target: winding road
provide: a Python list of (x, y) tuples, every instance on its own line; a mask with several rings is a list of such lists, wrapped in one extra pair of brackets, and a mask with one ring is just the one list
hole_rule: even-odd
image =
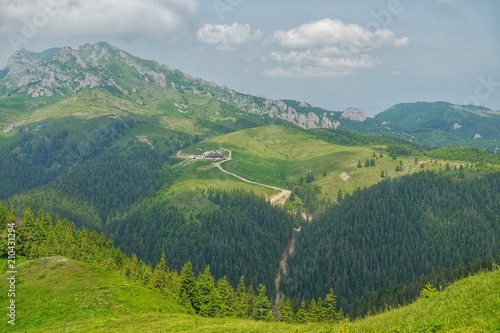
[[(228, 158), (214, 163), (212, 164), (221, 171), (246, 183), (264, 187), (279, 191), (277, 194), (272, 195), (269, 199), (270, 203), (274, 206), (284, 206), (284, 205), (291, 195), (291, 191), (277, 187), (256, 182), (247, 179), (234, 173), (230, 172), (223, 168), (221, 164), (226, 162), (232, 160), (232, 151), (228, 150), (229, 154)], [(280, 262), (280, 267), (275, 278), (276, 297), (275, 298), (276, 306), (278, 305), (281, 294), (280, 288), (281, 284), (282, 276), (287, 274), (287, 264), (289, 256), (294, 253), (296, 246), (295, 235), (301, 231), (301, 227), (297, 228), (293, 228), (292, 238), (288, 246), (283, 253)], [(176, 154), (178, 158), (185, 158), (188, 162), (189, 156), (180, 151)]]
[(242, 181), (247, 183), (264, 187), (276, 190), (281, 192), (274, 195), (269, 198), (271, 204), (275, 206), (278, 205), (283, 206), (291, 195), (291, 191), (277, 187), (256, 182), (247, 179), (236, 174), (230, 172), (223, 168), (221, 164), (226, 162), (232, 160), (232, 153), (229, 149), (229, 157), (221, 161), (213, 163), (213, 165), (223, 172), (236, 178)]

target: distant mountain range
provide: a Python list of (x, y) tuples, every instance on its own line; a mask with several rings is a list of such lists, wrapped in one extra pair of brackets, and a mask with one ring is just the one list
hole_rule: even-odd
[(273, 119), (280, 119), (306, 129), (343, 129), (394, 136), (431, 148), (446, 146), (466, 146), (493, 151), (500, 151), (500, 112), (479, 106), (461, 106), (443, 102), (428, 103), (424, 102), (398, 104), (372, 118), (367, 117), (364, 111), (354, 108), (349, 108), (344, 111), (332, 111), (314, 107), (307, 103), (291, 100), (276, 100), (244, 94), (212, 82), (193, 77), (153, 61), (143, 60), (104, 42), (92, 45), (86, 44), (76, 50), (68, 47), (54, 48), (38, 53), (22, 50), (18, 51), (11, 56), (5, 69), (0, 72), (0, 109), (4, 99), (25, 97), (32, 99), (44, 99), (45, 103), (55, 103), (81, 91), (101, 89), (133, 103), (151, 109), (161, 109), (164, 102), (160, 99), (167, 93), (171, 92), (217, 99), (242, 112)]

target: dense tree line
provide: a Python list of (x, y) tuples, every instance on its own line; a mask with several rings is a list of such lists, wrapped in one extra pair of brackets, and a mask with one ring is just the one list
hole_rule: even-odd
[(224, 276), (215, 280), (208, 265), (197, 275), (193, 272), (193, 264), (189, 261), (184, 264), (180, 273), (168, 267), (165, 252), (153, 267), (134, 254), (127, 256), (102, 234), (84, 229), (78, 230), (72, 222), (57, 218), (54, 223), (49, 215), (40, 210), (36, 215), (28, 208), (20, 219), (14, 211), (8, 209), (0, 203), (0, 257), (7, 257), (9, 248), (6, 235), (15, 233), (17, 255), (30, 259), (54, 256), (63, 256), (100, 267), (137, 281), (154, 290), (176, 300), (191, 313), (207, 317), (225, 317), (250, 318), (256, 320), (293, 322), (302, 323), (314, 321), (332, 322), (342, 319), (342, 311), (337, 310), (336, 296), (331, 289), (324, 300), (320, 298), (309, 302), (293, 303), (290, 299), (283, 296), (272, 305), (264, 284), (260, 283), (256, 291), (252, 284), (247, 285), (244, 275), (240, 277), (235, 289)]
[[(101, 229), (108, 218), (126, 211), (133, 203), (153, 193), (174, 177), (170, 165), (178, 161), (172, 156), (178, 150), (199, 141), (199, 137), (170, 131), (159, 141), (156, 137), (151, 138), (154, 148), (144, 143), (139, 143), (135, 137), (126, 138), (130, 130), (135, 127), (135, 121), (131, 119), (112, 119), (106, 118), (97, 121), (95, 128), (91, 128), (92, 123), (86, 123), (83, 131), (73, 129), (75, 125), (71, 120), (58, 131), (48, 130), (38, 135), (33, 135), (33, 129), (29, 128), (18, 140), (0, 147), (3, 156), (0, 160), (0, 198), (22, 211), (29, 207), (35, 210), (41, 209), (53, 215), (59, 215), (69, 218), (80, 227)], [(82, 139), (82, 133), (88, 130), (90, 134)]]
[(402, 139), (392, 137), (363, 133), (339, 128), (334, 131), (324, 129), (320, 129), (312, 131), (308, 131), (308, 133), (312, 133), (320, 139), (328, 142), (345, 146), (363, 146), (384, 145), (394, 147), (390, 149), (403, 149), (406, 151), (411, 151), (414, 153), (424, 151), (421, 147)]
[(29, 207), (35, 210), (41, 209), (53, 215), (60, 215), (71, 219), (79, 227), (84, 226), (100, 230), (109, 216), (113, 216), (126, 209), (139, 199), (146, 197), (162, 186), (172, 174), (167, 169), (163, 168), (164, 164), (168, 163), (168, 159), (147, 148), (142, 148), (131, 152), (127, 155), (122, 155), (112, 150), (101, 155), (82, 165), (76, 166), (72, 171), (65, 174), (48, 184), (28, 192), (14, 196), (8, 203), (23, 211)]
[(274, 281), (282, 253), (290, 241), (294, 226), (298, 223), (298, 219), (280, 208), (273, 207), (263, 199), (245, 191), (235, 190), (229, 193), (214, 190), (206, 195), (218, 207), (210, 212), (193, 215), (180, 211), (168, 202), (155, 199), (146, 200), (133, 207), (129, 213), (112, 220), (105, 230), (126, 253), (136, 253), (149, 262), (156, 262), (160, 257), (162, 252), (166, 252), (168, 260), (174, 269), (180, 270), (186, 261), (191, 261), (195, 272), (200, 273), (209, 264), (216, 279), (225, 275), (232, 285), (236, 285), (241, 275), (245, 276), (248, 282), (252, 284), (263, 283), (270, 292), (274, 292)]
[(4, 200), (17, 193), (48, 183), (78, 165), (98, 155), (108, 148), (128, 130), (134, 127), (135, 121), (112, 120), (108, 118), (91, 119), (84, 130), (80, 128), (82, 120), (78, 120), (69, 117), (64, 124), (54, 120), (54, 128), (60, 129), (45, 128), (46, 124), (38, 124), (22, 127), (16, 141), (1, 146), (2, 158), (0, 162), (0, 176), (2, 188), (0, 199)]
[(369, 311), (377, 311), (382, 304), (395, 305), (410, 301), (417, 297), (421, 287), (419, 277), (424, 276), (445, 285), (471, 271), (490, 266), (492, 261), (500, 256), (500, 220), (499, 216), (500, 188), (500, 174), (484, 174), (473, 180), (468, 180), (451, 177), (446, 173), (421, 172), (415, 175), (384, 181), (368, 189), (355, 191), (354, 195), (348, 195), (337, 205), (333, 205), (310, 225), (304, 226), (297, 239), (297, 251), (290, 259), (288, 276), (283, 280), (285, 293), (295, 299), (318, 297), (332, 288), (339, 294), (339, 304), (352, 316), (364, 315)]
[(462, 161), (468, 164), (482, 166), (486, 164), (500, 165), (500, 154), (491, 153), (484, 151), (474, 149), (460, 148), (443, 148), (441, 149), (437, 149), (426, 153), (426, 155), (432, 158), (448, 160), (457, 161)]

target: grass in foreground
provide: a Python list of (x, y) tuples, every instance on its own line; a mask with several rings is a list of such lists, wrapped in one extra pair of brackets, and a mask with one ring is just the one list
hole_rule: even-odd
[[(16, 327), (6, 325), (6, 320), (0, 324), (2, 331), (9, 332), (19, 331), (26, 332), (177, 332), (244, 332), (282, 333), (338, 332), (500, 332), (500, 270), (484, 273), (459, 281), (444, 291), (426, 299), (420, 299), (411, 305), (355, 321), (332, 324), (323, 323), (302, 325), (271, 322), (262, 322), (229, 318), (210, 319), (184, 314), (184, 310), (173, 301), (124, 278), (93, 267), (58, 257), (31, 261), (19, 266), (18, 272), (19, 278), (17, 288), (19, 292), (16, 300), (18, 315)], [(4, 291), (7, 286), (3, 275), (0, 286)], [(6, 304), (6, 294), (1, 293), (1, 304)]]

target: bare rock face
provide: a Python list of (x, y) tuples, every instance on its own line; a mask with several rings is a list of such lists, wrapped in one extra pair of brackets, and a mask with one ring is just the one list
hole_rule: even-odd
[(342, 119), (346, 119), (354, 121), (364, 122), (367, 118), (367, 117), (366, 113), (362, 110), (355, 108), (347, 108), (343, 113), (341, 117)]

